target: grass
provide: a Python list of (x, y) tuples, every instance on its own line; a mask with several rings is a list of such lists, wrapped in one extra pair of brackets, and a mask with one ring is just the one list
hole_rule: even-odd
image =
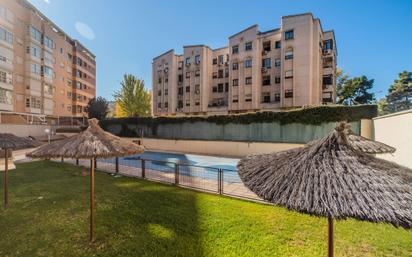
[[(88, 245), (89, 177), (81, 175), (82, 169), (71, 165), (43, 161), (16, 165), (17, 169), (10, 172), (10, 207), (6, 210), (0, 207), (0, 256), (186, 256), (190, 257), (205, 256), (326, 256), (327, 246), (327, 219), (316, 218), (272, 206), (244, 201), (131, 178), (114, 178), (104, 173), (96, 173), (96, 222), (97, 240), (94, 245)], [(412, 232), (395, 228), (390, 225), (347, 220), (335, 223), (335, 256), (412, 256)]]

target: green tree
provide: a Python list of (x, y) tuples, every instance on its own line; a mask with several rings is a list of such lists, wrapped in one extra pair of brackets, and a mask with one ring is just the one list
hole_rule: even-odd
[(410, 109), (412, 106), (412, 72), (404, 71), (399, 73), (398, 77), (390, 87), (389, 86), (388, 94), (386, 97), (387, 106), (386, 107), (386, 111), (390, 113)]
[(144, 85), (144, 81), (136, 78), (133, 74), (125, 74), (122, 82), (121, 83), (121, 89), (115, 92), (114, 95), (116, 102), (122, 110), (128, 117), (147, 116), (151, 114), (151, 96), (149, 92), (145, 90)]
[(109, 103), (108, 102), (105, 98), (101, 97), (96, 97), (98, 98), (94, 98), (89, 101), (87, 107), (88, 117), (91, 118), (96, 118), (99, 120), (105, 119), (108, 113), (108, 107)]
[(337, 83), (342, 85), (337, 86), (337, 103), (347, 105), (367, 104), (372, 103), (375, 101), (374, 93), (369, 92), (373, 87), (374, 80), (372, 79), (369, 80), (366, 76), (363, 76), (351, 78), (345, 77), (342, 74), (341, 82), (339, 82), (339, 77)]

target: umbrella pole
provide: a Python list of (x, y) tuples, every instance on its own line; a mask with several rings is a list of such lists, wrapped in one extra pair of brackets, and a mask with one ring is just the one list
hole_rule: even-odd
[(90, 243), (93, 243), (95, 239), (94, 230), (94, 221), (95, 217), (94, 208), (94, 158), (92, 158), (91, 160), (91, 164), (90, 183)]
[(5, 162), (4, 179), (4, 208), (7, 208), (8, 204), (8, 150), (9, 149), (5, 148)]
[(333, 219), (330, 217), (328, 217), (328, 257), (333, 257), (334, 255), (334, 234)]

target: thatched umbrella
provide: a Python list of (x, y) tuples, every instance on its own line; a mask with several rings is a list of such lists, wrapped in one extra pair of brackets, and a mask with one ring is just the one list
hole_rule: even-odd
[(13, 150), (27, 148), (36, 147), (40, 145), (39, 143), (29, 138), (19, 137), (9, 133), (0, 133), (0, 148), (4, 150), (5, 158), (4, 183), (4, 207), (7, 208), (8, 204), (8, 164), (9, 150)]
[(329, 232), (329, 256), (333, 256), (333, 219), (352, 218), (374, 222), (384, 222), (408, 229), (412, 228), (412, 170), (384, 160), (376, 158), (364, 152), (378, 153), (386, 152), (381, 144), (350, 135), (350, 127), (344, 123), (340, 123), (330, 134), (319, 140), (310, 143), (303, 147), (271, 154), (249, 156), (241, 160), (238, 165), (239, 174), (244, 184), (261, 198), (270, 202), (299, 212), (328, 218)]
[(95, 158), (110, 158), (138, 154), (144, 152), (144, 148), (127, 140), (118, 137), (106, 132), (98, 126), (98, 119), (90, 119), (88, 128), (78, 134), (63, 140), (52, 142), (51, 144), (45, 145), (26, 155), (32, 158), (66, 158), (87, 159), (91, 159), (90, 190), (90, 241), (94, 242), (94, 169)]

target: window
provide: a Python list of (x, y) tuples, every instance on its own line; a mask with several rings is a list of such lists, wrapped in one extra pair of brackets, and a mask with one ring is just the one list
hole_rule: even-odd
[(252, 59), (249, 59), (245, 60), (245, 68), (251, 68), (252, 66)]
[(4, 83), (11, 84), (13, 83), (12, 74), (11, 72), (7, 72), (2, 70), (0, 70), (0, 82)]
[(245, 51), (249, 51), (252, 50), (252, 42), (249, 42), (245, 43)]
[(195, 105), (198, 106), (200, 105), (200, 100), (196, 99), (198, 100), (195, 100)]
[(232, 64), (232, 70), (238, 70), (238, 63), (236, 62)]
[(183, 81), (183, 76), (184, 75), (180, 74), (178, 76), (178, 83), (184, 82)]
[(186, 86), (185, 91), (186, 93), (190, 93), (190, 86)]
[(275, 67), (280, 67), (281, 65), (281, 59), (275, 59)]
[(164, 105), (164, 106), (167, 110), (168, 106), (168, 102), (165, 102)]
[(62, 48), (60, 48), (60, 53), (63, 54), (64, 53), (64, 49)]
[(271, 68), (271, 58), (266, 58), (262, 59), (262, 67), (265, 68)]
[(232, 82), (232, 86), (238, 86), (239, 84), (239, 80), (237, 79), (233, 79)]
[(161, 96), (162, 95), (162, 91), (160, 90), (158, 90), (158, 96)]
[[(168, 83), (168, 77), (165, 77), (164, 79), (165, 83)], [(167, 85), (166, 84), (166, 86), (167, 86)]]
[(219, 64), (223, 64), (224, 62), (224, 55), (219, 55), (218, 58)]
[(186, 100), (186, 106), (190, 106), (190, 100)]
[(164, 91), (164, 95), (168, 95), (168, 89), (165, 89)]
[(217, 86), (213, 86), (215, 87), (212, 87), (212, 92), (215, 93), (217, 92)]
[(200, 94), (200, 86), (201, 85), (197, 84), (195, 86), (195, 94)]
[(279, 76), (276, 76), (275, 79), (275, 84), (279, 84), (281, 79)]
[(54, 49), (55, 48), (55, 44), (53, 40), (46, 36), (44, 36), (43, 43), (44, 45), (50, 49)]
[(34, 39), (39, 42), (41, 42), (41, 32), (34, 27), (32, 26), (30, 26), (30, 36)]
[(286, 80), (288, 78), (293, 78), (293, 70), (289, 70), (285, 72), (285, 76)]
[(271, 51), (271, 42), (269, 41), (265, 41), (267, 42), (263, 42), (263, 51), (267, 52)]
[(276, 41), (275, 44), (275, 49), (280, 49), (281, 47), (281, 41)]
[(247, 94), (246, 96), (245, 94), (245, 102), (251, 102), (252, 100), (252, 95), (251, 94)]
[(26, 52), (31, 54), (33, 57), (40, 58), (40, 49), (38, 47), (28, 46), (26, 50)]
[(8, 31), (5, 29), (1, 27), (0, 28), (0, 40), (2, 40), (10, 44), (13, 44), (13, 33)]
[(2, 88), (0, 88), (0, 103), (5, 104), (12, 105), (13, 103), (13, 91)]
[(323, 103), (333, 103), (332, 92), (323, 92), (322, 97)]
[(333, 83), (333, 77), (330, 73), (329, 75), (324, 75), (323, 78), (323, 86), (325, 86), (332, 85)]
[(213, 79), (216, 79), (217, 77), (217, 72), (213, 72), (212, 75)]
[(158, 104), (158, 108), (161, 109), (162, 105), (160, 101)]
[(32, 65), (31, 63), (31, 72), (35, 74), (39, 74), (40, 76), (40, 66), (37, 64), (33, 63)]
[(294, 32), (293, 30), (289, 30), (285, 32), (285, 40), (289, 40), (294, 39)]
[(289, 50), (285, 52), (285, 60), (293, 59), (293, 50)]
[(292, 98), (293, 96), (293, 90), (285, 90), (285, 98)]
[(224, 91), (224, 84), (223, 83), (219, 83), (218, 86), (218, 92), (221, 93)]
[(274, 102), (280, 102), (280, 93), (275, 93), (274, 96)]
[(271, 84), (270, 77), (270, 75), (266, 75), (262, 77), (262, 84), (263, 86), (267, 86)]
[(43, 66), (43, 70), (44, 76), (51, 79), (54, 78), (54, 72), (52, 68), (47, 66)]
[(187, 57), (185, 60), (185, 65), (190, 65), (190, 57)]
[(225, 84), (225, 92), (228, 92), (229, 90), (229, 84), (227, 81)]
[(186, 72), (186, 78), (190, 78), (190, 72)]
[(263, 101), (261, 102), (266, 103), (270, 103), (270, 93), (263, 93), (262, 96), (263, 100), (262, 98)]
[(234, 95), (232, 98), (232, 102), (234, 103), (238, 103), (238, 95)]
[(13, 23), (14, 16), (12, 12), (8, 9), (2, 6), (0, 6), (0, 17), (1, 17), (5, 20), (6, 20), (11, 23)]
[(221, 70), (218, 70), (218, 78), (223, 78), (223, 73), (224, 75), (223, 71), (224, 73), (223, 69), (219, 69)]
[(213, 58), (213, 65), (216, 65), (217, 63), (217, 58)]
[(225, 68), (225, 78), (229, 77), (229, 69), (227, 68)]
[(179, 87), (178, 90), (178, 95), (183, 95), (183, 87)]
[(236, 45), (232, 47), (232, 54), (238, 54), (239, 52), (239, 47), (240, 46)]
[(324, 43), (324, 50), (332, 50), (333, 48), (333, 43), (332, 39), (327, 39), (329, 40), (325, 40)]
[(251, 85), (252, 83), (252, 77), (246, 77), (245, 80), (245, 84), (247, 85)]
[(26, 107), (31, 108), (35, 108), (40, 109), (41, 107), (41, 99), (34, 97), (27, 97), (26, 100)]
[(196, 70), (195, 72), (195, 76), (198, 77), (200, 76), (200, 70)]
[(200, 64), (200, 55), (196, 55), (195, 58), (195, 64)]

